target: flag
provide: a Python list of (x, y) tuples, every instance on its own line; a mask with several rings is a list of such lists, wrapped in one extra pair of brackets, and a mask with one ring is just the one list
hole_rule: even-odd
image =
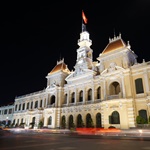
[(83, 9), (82, 11), (82, 19), (83, 19), (85, 24), (87, 24), (87, 19), (85, 15)]

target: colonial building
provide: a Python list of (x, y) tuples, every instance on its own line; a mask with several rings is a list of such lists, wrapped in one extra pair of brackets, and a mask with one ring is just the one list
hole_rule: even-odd
[[(80, 34), (80, 37), (78, 41), (78, 45), (76, 63), (73, 71), (70, 71), (65, 63), (64, 59), (58, 61), (56, 65), (47, 75), (47, 86), (44, 90), (22, 96), (16, 97), (13, 105), (0, 107), (0, 122), (4, 121), (9, 118), (10, 122), (15, 126), (24, 123), (26, 127), (32, 126), (33, 127), (37, 127), (41, 121), (43, 122), (43, 126), (50, 128), (56, 128), (87, 127), (101, 127), (108, 128), (111, 126), (122, 129), (128, 129), (137, 126), (137, 116), (141, 117), (144, 123), (148, 123), (150, 114), (150, 107), (149, 109), (150, 101), (150, 62), (147, 62), (137, 63), (137, 55), (131, 49), (129, 42), (126, 43), (122, 38), (121, 35), (115, 36), (111, 39), (110, 39), (104, 50), (97, 56), (97, 61), (93, 61), (93, 51), (91, 48), (92, 43), (88, 31), (84, 28)], [(8, 110), (6, 110), (12, 108), (11, 117)]]

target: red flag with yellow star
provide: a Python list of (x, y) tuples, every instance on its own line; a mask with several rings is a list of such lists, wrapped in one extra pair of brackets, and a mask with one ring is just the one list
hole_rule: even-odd
[(85, 15), (83, 9), (82, 11), (82, 19), (83, 19), (85, 24), (87, 24), (87, 19)]

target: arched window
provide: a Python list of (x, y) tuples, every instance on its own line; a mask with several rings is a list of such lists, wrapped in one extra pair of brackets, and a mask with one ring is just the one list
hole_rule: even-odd
[(27, 104), (27, 108), (25, 109), (29, 109), (29, 101)]
[(62, 116), (62, 120), (61, 125), (64, 130), (66, 127), (66, 120), (65, 116)]
[(93, 121), (90, 114), (87, 114), (86, 117), (86, 127), (89, 128), (94, 127), (93, 122)]
[(139, 116), (141, 116), (144, 120), (146, 124), (148, 122), (147, 111), (146, 110), (139, 110)]
[(25, 108), (25, 103), (23, 103), (23, 107), (22, 110), (26, 109)]
[(98, 113), (96, 115), (96, 127), (98, 128), (102, 127), (101, 120), (101, 115), (102, 114)]
[(17, 106), (19, 105), (15, 105), (15, 111), (17, 111)]
[(88, 101), (92, 100), (92, 89), (89, 89), (88, 92)]
[(48, 125), (52, 125), (52, 118), (51, 115), (48, 119)]
[(64, 103), (65, 104), (67, 104), (67, 94), (65, 94)]
[(99, 86), (97, 89), (97, 99), (101, 99), (101, 88)]
[(144, 93), (143, 87), (143, 83), (142, 78), (139, 78), (135, 80), (136, 94)]
[(31, 110), (33, 107), (33, 102), (31, 102)]
[(19, 104), (19, 110), (21, 110), (21, 104)]
[(75, 101), (75, 92), (73, 92), (71, 96), (71, 103), (74, 103)]
[(37, 118), (33, 117), (32, 119), (32, 123), (35, 123), (35, 119)]
[(69, 117), (69, 129), (73, 127), (74, 127), (73, 116), (71, 114)]
[(109, 115), (109, 123), (112, 124), (120, 124), (120, 116), (118, 112), (116, 111), (114, 111), (111, 115), (110, 117)]
[(54, 104), (55, 104), (55, 96), (53, 94), (51, 97), (51, 105)]
[(40, 100), (40, 107), (42, 107), (42, 100)]
[(79, 96), (79, 102), (83, 102), (83, 91), (80, 91)]
[(80, 113), (77, 117), (77, 126), (78, 128), (83, 127), (83, 122), (81, 114)]
[(38, 101), (36, 101), (35, 104), (34, 108), (38, 108)]
[(110, 94), (111, 95), (116, 95), (120, 93), (120, 84), (118, 82), (114, 82), (112, 83), (111, 84), (109, 88)]

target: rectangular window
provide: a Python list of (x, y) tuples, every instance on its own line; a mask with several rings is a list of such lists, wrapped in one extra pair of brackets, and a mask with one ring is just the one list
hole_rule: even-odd
[(4, 112), (4, 114), (7, 114), (7, 109), (5, 109)]
[(135, 80), (136, 92), (136, 94), (144, 93), (143, 85), (142, 78), (139, 78)]
[(9, 114), (12, 114), (12, 109), (9, 109)]

